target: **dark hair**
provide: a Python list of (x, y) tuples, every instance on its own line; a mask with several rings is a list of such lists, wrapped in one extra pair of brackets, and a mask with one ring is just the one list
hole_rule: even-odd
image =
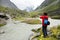
[(49, 15), (48, 14), (44, 12), (43, 14), (45, 15)]

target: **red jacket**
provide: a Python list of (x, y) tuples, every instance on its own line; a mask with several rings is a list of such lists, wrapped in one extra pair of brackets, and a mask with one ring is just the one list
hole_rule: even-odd
[(48, 19), (48, 16), (43, 16), (45, 15), (39, 17), (42, 19), (42, 26), (48, 26), (44, 24), (44, 19)]

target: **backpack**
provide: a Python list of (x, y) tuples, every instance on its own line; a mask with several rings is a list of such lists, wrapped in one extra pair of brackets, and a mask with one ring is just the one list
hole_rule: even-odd
[(45, 26), (46, 25), (50, 25), (50, 23), (46, 18), (44, 21)]

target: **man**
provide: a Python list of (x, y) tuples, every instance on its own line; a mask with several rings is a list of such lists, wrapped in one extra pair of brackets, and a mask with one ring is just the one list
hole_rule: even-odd
[(42, 30), (44, 37), (47, 37), (47, 26), (48, 25), (44, 24), (44, 19), (47, 19), (48, 21), (48, 17), (47, 13), (43, 13), (43, 15), (39, 17), (42, 19)]

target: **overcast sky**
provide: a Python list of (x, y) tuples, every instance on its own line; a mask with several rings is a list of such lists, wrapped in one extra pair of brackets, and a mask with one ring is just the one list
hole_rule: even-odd
[(34, 9), (41, 4), (44, 0), (11, 0), (18, 8), (22, 10), (28, 7), (34, 7)]

